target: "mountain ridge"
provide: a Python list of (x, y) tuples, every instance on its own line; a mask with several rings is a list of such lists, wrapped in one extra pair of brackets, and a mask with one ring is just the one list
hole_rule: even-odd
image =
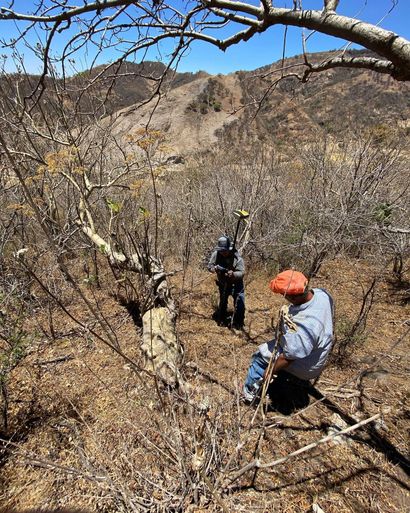
[[(279, 61), (251, 72), (239, 71), (225, 75), (191, 75), (189, 80), (168, 89), (168, 108), (161, 109), (161, 113), (147, 114), (151, 104), (140, 107), (136, 104), (116, 112), (116, 116), (130, 116), (132, 112), (142, 111), (126, 123), (122, 130), (117, 124), (115, 133), (128, 132), (133, 125), (142, 128), (150, 117), (150, 127), (163, 131), (175, 145), (175, 149), (185, 154), (203, 150), (207, 140), (211, 147), (221, 141), (227, 141), (231, 144), (251, 147), (255, 141), (263, 141), (269, 144), (284, 144), (296, 137), (309, 140), (314, 132), (338, 136), (348, 131), (379, 129), (392, 130), (401, 129), (406, 136), (410, 131), (410, 89), (408, 84), (396, 82), (389, 76), (358, 69), (333, 69), (312, 76), (304, 85), (294, 76), (286, 77), (272, 87), (272, 76), (276, 76), (283, 63)], [(284, 64), (294, 72), (302, 69), (300, 55), (285, 60)], [(312, 62), (324, 60), (335, 54), (329, 52), (321, 52), (308, 56)], [(194, 88), (189, 84), (201, 79), (201, 88)], [(189, 140), (184, 141), (181, 136), (190, 127)], [(179, 110), (178, 116), (172, 116), (173, 109)], [(354, 54), (369, 53), (362, 51), (353, 51)], [(271, 88), (270, 96), (265, 94)]]
[[(71, 105), (73, 120), (77, 114), (92, 123), (95, 115), (99, 118), (105, 117), (107, 125), (113, 123), (113, 133), (125, 138), (132, 131), (149, 126), (162, 131), (174, 152), (185, 155), (204, 150), (225, 141), (232, 145), (251, 147), (256, 140), (272, 145), (285, 145), (294, 138), (310, 140), (314, 131), (338, 137), (342, 133), (364, 129), (400, 130), (407, 136), (410, 132), (410, 86), (406, 83), (394, 81), (390, 76), (359, 69), (339, 68), (312, 75), (305, 84), (295, 76), (303, 71), (303, 56), (294, 56), (251, 71), (238, 71), (227, 74), (210, 75), (205, 72), (181, 73), (167, 69), (163, 63), (147, 61), (140, 64), (125, 62), (120, 65), (100, 66), (63, 80), (53, 81), (47, 77), (45, 83), (48, 87), (42, 97), (42, 109), (50, 109), (58, 102), (58, 93)], [(0, 82), (2, 98), (18, 94), (26, 96), (39, 77), (14, 75)], [(311, 62), (324, 61), (335, 55), (334, 51), (307, 55)], [(354, 55), (370, 53), (360, 50), (345, 52)], [(281, 77), (282, 69), (292, 71), (289, 76)], [(156, 105), (160, 94), (162, 102)]]

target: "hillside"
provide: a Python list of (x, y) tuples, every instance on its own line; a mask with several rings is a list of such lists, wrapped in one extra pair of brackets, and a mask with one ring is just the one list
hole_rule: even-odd
[[(61, 109), (55, 93), (59, 91), (63, 102), (71, 104), (72, 115), (82, 115), (81, 125), (94, 119), (93, 111), (99, 117), (108, 115), (107, 124), (114, 122), (116, 135), (129, 135), (131, 131), (149, 125), (164, 132), (171, 153), (186, 155), (215, 148), (220, 142), (251, 148), (254, 141), (263, 141), (278, 148), (287, 146), (296, 140), (309, 141), (313, 134), (330, 134), (336, 137), (362, 129), (384, 130), (389, 128), (400, 131), (406, 137), (410, 131), (410, 86), (406, 83), (394, 81), (390, 76), (354, 69), (336, 69), (313, 75), (305, 85), (292, 76), (273, 84), (279, 76), (281, 61), (249, 73), (241, 71), (228, 75), (212, 76), (202, 72), (196, 74), (167, 71), (162, 63), (147, 62), (139, 64), (125, 62), (119, 67), (97, 67), (90, 72), (84, 72), (63, 81), (46, 79), (47, 88), (42, 95), (41, 109), (56, 117)], [(21, 97), (28, 96), (38, 82), (38, 77), (15, 75), (1, 81), (1, 98), (14, 96), (18, 88)], [(301, 55), (284, 60), (283, 66), (294, 74), (300, 72)], [(327, 60), (331, 55), (329, 51), (308, 56), (312, 62)], [(152, 115), (152, 109), (156, 104), (158, 87), (161, 92), (162, 100)], [(3, 112), (9, 108), (3, 101)], [(86, 93), (81, 92), (86, 86)]]
[[(109, 114), (134, 104), (138, 104), (146, 101), (157, 87), (161, 86), (163, 91), (176, 88), (206, 75), (206, 73), (180, 73), (167, 69), (165, 65), (159, 62), (148, 61), (137, 64), (130, 62), (123, 63), (119, 66), (114, 66), (107, 68), (107, 66), (97, 66), (90, 71), (86, 71), (79, 74), (67, 81), (68, 88), (74, 86), (79, 90), (87, 83), (92, 83), (102, 99), (106, 100), (106, 110)], [(94, 90), (91, 86), (91, 95)]]
[[(410, 414), (408, 383), (410, 339), (410, 261), (409, 86), (356, 70), (338, 70), (314, 76), (305, 86), (290, 76), (272, 87), (280, 62), (256, 71), (222, 75), (165, 73), (161, 63), (139, 65), (124, 63), (119, 70), (102, 67), (63, 80), (45, 79), (46, 89), (36, 88), (39, 78), (11, 74), (0, 79), (0, 201), (0, 513), (339, 513), (401, 513), (408, 510), (410, 473), (408, 429)], [(279, 312), (288, 300), (270, 291), (268, 282), (282, 269), (297, 269), (309, 276), (311, 286), (328, 290), (335, 302), (333, 351), (316, 382), (291, 382), (259, 404), (245, 405), (240, 395), (248, 365), (259, 344), (275, 338)], [(208, 272), (207, 263), (220, 235), (235, 235), (245, 263), (245, 322), (243, 330), (214, 322), (219, 299), (217, 276)], [(326, 330), (331, 330), (330, 309), (327, 302)], [(285, 62), (295, 73), (298, 57)], [(238, 221), (237, 209), (246, 209), (249, 215)], [(311, 59), (325, 59), (330, 53), (311, 55)], [(288, 390), (298, 388), (296, 404)]]
[[(305, 84), (292, 77), (281, 81), (266, 102), (262, 104), (260, 122), (273, 137), (283, 140), (292, 136), (300, 136), (311, 129), (336, 135), (359, 128), (374, 127), (385, 125), (404, 128), (410, 128), (410, 89), (408, 84), (401, 84), (388, 76), (352, 69), (335, 69), (315, 75)], [(252, 95), (262, 97), (270, 76), (279, 65), (275, 63), (272, 67), (263, 69), (251, 76), (243, 77), (248, 96)], [(329, 59), (329, 52), (311, 55), (312, 62), (322, 61)], [(299, 61), (298, 57), (286, 60), (286, 66), (294, 66)], [(301, 71), (296, 67), (291, 70), (295, 72)]]
[[(196, 413), (183, 394), (162, 389), (159, 401), (154, 381), (136, 373), (128, 363), (56, 309), (36, 311), (27, 327), (41, 333), (23, 363), (14, 371), (10, 385), (10, 431), (13, 435), (3, 450), (0, 503), (7, 509), (76, 507), (85, 512), (116, 513), (120, 511), (134, 511), (135, 505), (148, 511), (212, 512), (217, 511), (280, 511), (309, 512), (315, 503), (328, 513), (353, 513), (359, 511), (384, 511), (403, 513), (408, 505), (408, 469), (406, 461), (408, 410), (406, 391), (409, 338), (402, 339), (410, 312), (384, 275), (369, 321), (367, 335), (343, 367), (330, 364), (316, 385), (329, 398), (327, 403), (311, 401), (315, 406), (290, 416), (273, 411), (268, 413), (261, 449), (263, 461), (272, 461), (380, 412), (383, 418), (370, 427), (339, 438), (269, 470), (260, 470), (254, 480), (250, 471), (216, 499), (208, 487), (223, 477), (227, 467), (239, 468), (250, 460), (261, 433), (261, 418), (250, 428), (255, 410), (238, 402), (238, 394), (250, 357), (260, 343), (272, 336), (271, 318), (275, 319), (282, 298), (272, 295), (267, 286), (270, 275), (250, 271), (246, 280), (248, 310), (245, 331), (239, 334), (218, 326), (211, 318), (214, 287), (212, 277), (194, 267), (186, 279), (195, 284), (194, 289), (180, 290), (180, 280), (175, 277), (174, 286), (181, 291), (179, 337), (185, 348), (185, 375), (191, 386), (190, 396), (194, 405), (208, 404), (209, 414)], [(338, 306), (338, 319), (353, 319), (358, 312), (361, 287), (369, 283), (364, 277), (375, 271), (365, 264), (341, 259), (327, 264), (313, 285), (326, 288), (332, 293)], [(102, 289), (90, 288), (86, 295), (95, 299), (106, 319), (117, 333), (121, 348), (127, 356), (139, 361), (138, 341), (141, 335), (123, 306), (119, 305), (109, 288), (109, 273), (104, 275)], [(194, 465), (202, 447), (212, 481), (204, 481)], [(81, 306), (71, 302), (70, 311), (76, 318), (90, 327), (89, 319)]]
[(41, 112), (55, 117), (61, 114), (62, 103), (77, 116), (76, 123), (83, 123), (105, 115), (109, 115), (122, 108), (136, 104), (143, 103), (160, 87), (164, 92), (206, 75), (206, 73), (178, 73), (167, 69), (162, 63), (149, 61), (138, 64), (126, 62), (116, 66), (110, 65), (97, 66), (87, 71), (81, 72), (73, 76), (63, 78), (46, 76), (43, 81), (39, 76), (26, 74), (3, 74), (0, 78), (0, 98), (1, 112), (6, 112), (15, 108), (14, 99), (18, 98), (32, 108), (33, 115), (39, 116)]
[[(251, 72), (238, 72), (228, 75), (190, 77), (190, 83), (181, 84), (178, 80), (151, 117), (151, 110), (156, 100), (140, 107), (138, 103), (116, 112), (115, 134), (128, 133), (131, 127), (144, 127), (149, 119), (151, 128), (163, 130), (174, 151), (184, 154), (215, 147), (218, 142), (226, 141), (230, 145), (250, 147), (254, 141), (265, 141), (269, 144), (285, 146), (296, 139), (308, 142), (314, 133), (330, 134), (336, 137), (360, 129), (400, 129), (405, 136), (410, 130), (410, 88), (408, 84), (394, 81), (391, 77), (360, 70), (339, 69), (312, 76), (307, 84), (303, 84), (294, 77), (286, 78), (272, 88), (272, 80), (278, 76), (279, 63)], [(296, 65), (300, 60), (300, 56), (285, 60), (284, 67), (293, 66), (292, 73), (299, 71)], [(329, 53), (311, 55), (312, 61), (329, 58)], [(131, 102), (133, 96), (126, 96)], [(119, 83), (117, 91), (122, 91)], [(265, 96), (270, 87), (270, 94)]]

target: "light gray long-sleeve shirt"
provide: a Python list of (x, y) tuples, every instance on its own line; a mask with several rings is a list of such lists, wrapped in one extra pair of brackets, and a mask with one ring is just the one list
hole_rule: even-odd
[[(323, 289), (313, 288), (314, 295), (311, 300), (301, 305), (293, 305), (289, 307), (289, 313), (297, 328), (295, 332), (291, 331), (285, 324), (283, 328), (283, 335), (279, 342), (279, 352), (287, 359), (292, 361), (285, 370), (301, 379), (307, 380), (315, 378), (320, 375), (328, 357), (333, 343), (333, 301), (330, 295)], [(275, 340), (259, 345), (259, 352), (265, 360), (269, 361), (275, 344)]]

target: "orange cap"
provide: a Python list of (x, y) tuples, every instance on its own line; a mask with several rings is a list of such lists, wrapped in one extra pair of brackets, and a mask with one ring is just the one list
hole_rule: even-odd
[(270, 283), (270, 288), (272, 292), (284, 295), (296, 295), (304, 293), (308, 284), (308, 279), (300, 272), (293, 270), (287, 270), (278, 274)]

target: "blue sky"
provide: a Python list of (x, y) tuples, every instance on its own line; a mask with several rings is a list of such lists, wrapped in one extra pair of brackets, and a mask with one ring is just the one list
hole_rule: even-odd
[[(179, 71), (195, 71), (203, 69), (213, 74), (220, 73), (227, 73), (238, 70), (252, 70), (271, 63), (282, 58), (284, 27), (278, 26), (270, 29), (266, 32), (255, 36), (250, 41), (241, 43), (231, 48), (224, 53), (203, 43), (195, 43), (190, 53), (179, 66)], [(340, 0), (337, 13), (352, 17), (359, 17), (363, 20), (375, 24), (380, 22), (392, 6), (392, 0)], [(400, 0), (394, 10), (381, 22), (380, 27), (396, 32), (407, 39), (410, 39), (410, 0)], [(343, 48), (346, 42), (333, 37), (316, 33), (309, 38), (306, 49), (311, 52)], [(301, 38), (301, 32), (299, 28), (289, 27), (287, 36), (286, 55), (291, 56), (303, 53)], [(321, 0), (303, 0), (303, 7), (309, 9), (317, 9), (324, 4)], [(289, 7), (294, 4), (291, 0), (283, 1), (276, 0), (274, 3), (275, 7)]]
[[(255, 35), (250, 41), (241, 43), (228, 49), (225, 53), (205, 43), (195, 42), (178, 65), (178, 72), (204, 70), (212, 74), (233, 72), (239, 70), (252, 70), (278, 60), (282, 57), (284, 27), (278, 25), (261, 34)], [(338, 13), (352, 17), (356, 17), (374, 24), (379, 23), (381, 27), (393, 31), (410, 40), (410, 0), (354, 0), (339, 0)], [(315, 33), (308, 40), (307, 48), (309, 52), (343, 48), (346, 43), (339, 39)], [(301, 34), (300, 29), (289, 27), (287, 36), (286, 57), (302, 53)], [(35, 73), (41, 70), (40, 63), (27, 48), (22, 48), (25, 66), (29, 72)], [(88, 53), (82, 52), (75, 56), (75, 66), (77, 72), (90, 67), (93, 57), (93, 52), (91, 48)], [(5, 39), (17, 36), (17, 30), (14, 22), (0, 21), (0, 38)], [(159, 50), (152, 50), (148, 56), (150, 60), (166, 60), (166, 56), (173, 49), (167, 43)], [(75, 26), (63, 33), (56, 39), (53, 49), (56, 52), (60, 50), (68, 36), (76, 30)], [(107, 51), (99, 57), (98, 63), (106, 63), (118, 57), (119, 49)], [(304, 9), (321, 9), (323, 0), (302, 0)], [(16, 10), (27, 11), (34, 2), (27, 0), (16, 0), (14, 4)], [(36, 32), (31, 33), (28, 39), (31, 44), (45, 37), (40, 28)], [(292, 7), (293, 0), (274, 0), (275, 7)], [(6, 68), (10, 71), (14, 69), (7, 49), (0, 49), (1, 53), (8, 55)], [(233, 32), (228, 29), (217, 33), (220, 38), (225, 37)], [(0, 0), (0, 7), (8, 7), (9, 0)], [(70, 0), (69, 5), (79, 5), (82, 0)], [(175, 5), (181, 5), (182, 0), (170, 0)], [(398, 4), (387, 14), (394, 3)], [(141, 60), (137, 54), (136, 62)], [(260, 2), (251, 0), (256, 5)]]

